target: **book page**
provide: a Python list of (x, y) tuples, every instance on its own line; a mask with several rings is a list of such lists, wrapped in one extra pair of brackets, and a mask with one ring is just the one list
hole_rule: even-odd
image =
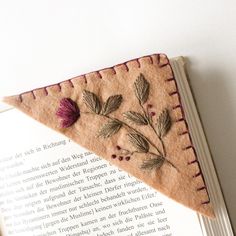
[(98, 236), (108, 236), (112, 235), (133, 236), (155, 235), (166, 236), (182, 236), (186, 235), (201, 236), (202, 232), (196, 213), (164, 196), (153, 189), (104, 160), (63, 136), (37, 122), (18, 111), (14, 109), (0, 114), (1, 145), (0, 154), (0, 204), (1, 228), (3, 236), (49, 236), (53, 235), (74, 236), (83, 236), (87, 235)]

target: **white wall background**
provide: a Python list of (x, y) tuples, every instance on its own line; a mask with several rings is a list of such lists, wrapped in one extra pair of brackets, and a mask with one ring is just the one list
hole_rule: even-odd
[(0, 0), (0, 96), (9, 95), (60, 81), (87, 72), (110, 66), (137, 57), (158, 52), (166, 52), (170, 57), (180, 55), (187, 56), (190, 62), (189, 67), (190, 80), (206, 133), (231, 217), (236, 228), (236, 70), (236, 0), (200, 0), (196, 1), (182, 0), (171, 1), (155, 0), (121, 0), (117, 1), (105, 0), (94, 1), (90, 0), (83, 1), (75, 0), (42, 0), (38, 1), (26, 0)]

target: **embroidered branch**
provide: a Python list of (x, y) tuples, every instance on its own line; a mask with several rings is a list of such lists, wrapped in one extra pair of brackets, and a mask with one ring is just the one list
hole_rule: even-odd
[[(141, 112), (129, 111), (123, 113), (124, 119), (133, 124), (132, 126), (122, 120), (111, 117), (110, 114), (118, 109), (121, 105), (123, 100), (122, 95), (115, 95), (108, 97), (104, 103), (99, 99), (97, 95), (84, 89), (83, 98), (85, 104), (90, 111), (91, 114), (102, 116), (109, 120), (102, 126), (98, 133), (98, 137), (109, 138), (118, 133), (121, 128), (125, 128), (128, 132), (127, 136), (128, 140), (135, 150), (131, 151), (124, 148), (119, 147), (117, 154), (112, 154), (111, 156), (114, 160), (117, 156), (120, 161), (124, 160), (129, 161), (132, 155), (136, 153), (145, 153), (152, 158), (145, 159), (140, 167), (141, 169), (148, 170), (159, 169), (165, 162), (177, 169), (168, 159), (166, 155), (166, 150), (163, 138), (165, 137), (171, 128), (172, 123), (168, 109), (164, 109), (159, 115), (154, 124), (153, 121), (153, 117), (157, 114), (151, 110), (152, 106), (151, 104), (145, 105), (149, 97), (150, 86), (149, 82), (145, 79), (144, 75), (140, 74), (134, 83), (134, 92), (139, 104), (141, 108)], [(160, 142), (161, 149), (147, 137), (142, 133), (136, 129), (133, 125), (140, 126), (149, 126), (154, 132)], [(155, 153), (150, 151), (151, 146), (157, 152)], [(123, 157), (124, 153), (129, 156)]]

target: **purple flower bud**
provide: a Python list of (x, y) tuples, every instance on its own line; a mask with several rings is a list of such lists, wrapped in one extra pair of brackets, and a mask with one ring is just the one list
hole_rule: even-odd
[(60, 104), (58, 109), (56, 113), (57, 116), (62, 120), (61, 123), (61, 127), (66, 128), (71, 126), (72, 125), (79, 119), (80, 115), (80, 110), (76, 102), (69, 98), (64, 98), (60, 100)]

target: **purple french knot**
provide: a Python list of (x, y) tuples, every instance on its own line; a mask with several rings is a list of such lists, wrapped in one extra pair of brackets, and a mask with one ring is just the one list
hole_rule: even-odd
[(56, 113), (57, 116), (62, 120), (61, 125), (64, 128), (70, 127), (72, 125), (79, 119), (80, 115), (80, 110), (76, 102), (74, 101), (70, 98), (64, 98), (60, 100), (60, 105)]

